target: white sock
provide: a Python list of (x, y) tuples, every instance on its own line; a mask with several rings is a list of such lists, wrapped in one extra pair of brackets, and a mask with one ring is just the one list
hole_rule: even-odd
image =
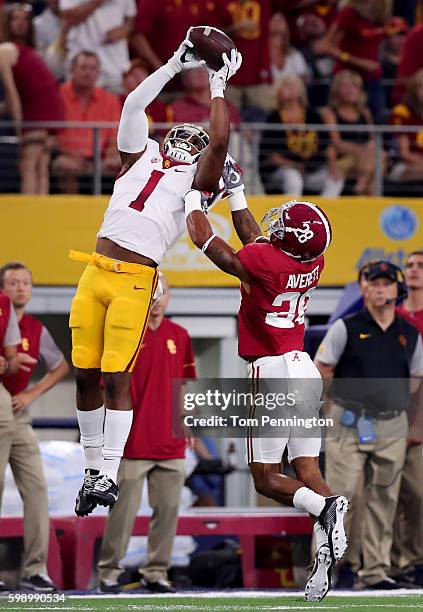
[(316, 550), (320, 550), (318, 549), (324, 544), (328, 544), (328, 538), (326, 533), (322, 526), (321, 526), (319, 522), (314, 523), (314, 533), (316, 541)]
[(104, 428), (104, 442), (102, 455), (103, 457), (100, 470), (102, 474), (109, 476), (116, 484), (117, 481), (117, 475), (121, 458), (123, 454), (124, 448), (131, 429), (133, 414), (133, 410), (112, 410), (106, 409), (106, 414)]
[(105, 413), (105, 409), (103, 405), (99, 408), (94, 410), (86, 411), (77, 410), (77, 416), (80, 432), (80, 442), (83, 446), (85, 458), (85, 468), (88, 469), (100, 470), (102, 461), (102, 449), (104, 437), (103, 433)]
[(308, 512), (316, 517), (319, 516), (325, 505), (326, 498), (316, 493), (310, 489), (306, 487), (300, 487), (295, 493), (293, 499), (293, 504), (295, 508)]

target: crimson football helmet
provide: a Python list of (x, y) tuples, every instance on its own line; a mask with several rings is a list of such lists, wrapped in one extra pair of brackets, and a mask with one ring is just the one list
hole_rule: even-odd
[(272, 208), (262, 219), (262, 230), (269, 238), (272, 245), (278, 248), (290, 256), (303, 262), (312, 261), (324, 253), (331, 241), (331, 228), (329, 220), (323, 211), (317, 206), (309, 202), (290, 201), (277, 208)]
[(194, 163), (209, 144), (209, 136), (206, 130), (202, 127), (187, 123), (174, 126), (165, 137), (163, 144), (164, 151), (167, 156), (176, 161), (187, 163)]

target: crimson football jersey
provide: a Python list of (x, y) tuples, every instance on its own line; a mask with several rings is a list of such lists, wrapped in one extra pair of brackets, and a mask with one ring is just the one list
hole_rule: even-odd
[(242, 299), (238, 319), (238, 352), (241, 357), (248, 360), (266, 356), (280, 355), (295, 350), (302, 351), (304, 344), (304, 317), (311, 293), (318, 283), (324, 264), (323, 256), (306, 263), (299, 262), (268, 243), (256, 243), (246, 245), (238, 252), (238, 256), (251, 278), (249, 294), (241, 284)]

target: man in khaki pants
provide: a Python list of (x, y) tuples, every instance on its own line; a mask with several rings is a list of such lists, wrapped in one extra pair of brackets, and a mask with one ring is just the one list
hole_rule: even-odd
[[(4, 474), (8, 460), (8, 452), (9, 442), (13, 435), (14, 427), (14, 421), (11, 396), (2, 384), (5, 377), (13, 375), (20, 369), (27, 371), (30, 364), (35, 363), (33, 359), (28, 356), (18, 354), (18, 345), (22, 342), (17, 319), (13, 306), (9, 297), (0, 292), (0, 503), (2, 494), (4, 482)], [(5, 591), (9, 590), (6, 584), (0, 580), (0, 591)]]
[(332, 389), (333, 400), (330, 415), (334, 420), (334, 430), (328, 432), (326, 443), (326, 480), (333, 490), (350, 498), (354, 497), (364, 477), (364, 490), (360, 492), (362, 496), (361, 533), (351, 532), (351, 525), (356, 523), (351, 512), (347, 526), (352, 540), (359, 546), (361, 541), (362, 566), (353, 568), (358, 571), (359, 581), (358, 586), (386, 590), (397, 588), (403, 584), (389, 577), (393, 525), (405, 458), (408, 427), (406, 412), (410, 401), (410, 376), (421, 376), (423, 372), (423, 347), (421, 338), (416, 328), (394, 312), (398, 296), (406, 292), (401, 271), (389, 262), (380, 261), (367, 264), (360, 272), (359, 280), (365, 305), (363, 310), (335, 322), (328, 331), (316, 354), (316, 364), (324, 378), (334, 378)]
[(143, 483), (147, 478), (149, 503), (153, 510), (149, 528), (147, 565), (139, 569), (141, 576), (141, 586), (151, 592), (160, 593), (175, 592), (168, 581), (167, 575), (177, 523), (180, 496), (185, 479), (185, 440), (172, 438), (172, 380), (196, 377), (191, 341), (186, 330), (164, 317), (169, 298), (169, 287), (164, 275), (159, 274), (164, 293), (152, 308), (147, 331), (131, 378), (131, 390), (134, 418), (118, 473), (119, 497), (110, 513), (102, 545), (98, 566), (101, 592), (118, 592), (121, 587), (119, 579), (123, 569), (120, 563), (126, 552), (136, 515), (140, 506)]
[[(49, 522), (47, 489), (38, 442), (31, 424), (31, 416), (27, 408), (36, 398), (59, 382), (67, 373), (69, 369), (63, 355), (42, 323), (25, 312), (25, 308), (32, 295), (32, 273), (20, 262), (11, 262), (0, 267), (0, 288), (12, 301), (20, 329), (19, 355), (31, 358), (32, 366), (5, 378), (3, 382), (6, 389), (10, 431), (0, 446), (0, 496), (6, 465), (10, 463), (16, 485), (23, 500), (24, 512), (24, 558), (20, 588), (38, 592), (50, 592), (56, 589), (48, 575), (46, 566), (48, 553), (49, 531)], [(40, 358), (47, 369), (46, 375), (32, 387), (28, 387), (33, 369)]]

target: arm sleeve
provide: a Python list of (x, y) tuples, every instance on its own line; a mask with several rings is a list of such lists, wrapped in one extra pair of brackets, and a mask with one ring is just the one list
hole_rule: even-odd
[(329, 329), (318, 349), (315, 359), (326, 365), (332, 366), (336, 366), (345, 348), (347, 341), (347, 330), (344, 322), (342, 319), (338, 319)]
[(410, 363), (410, 375), (415, 376), (423, 376), (423, 347), (422, 338), (420, 334), (419, 334), (413, 354)]
[(48, 370), (49, 371), (53, 370), (65, 359), (63, 354), (54, 341), (51, 335), (47, 329), (43, 327), (40, 340), (40, 355), (45, 363)]
[(156, 98), (166, 84), (171, 80), (171, 76), (167, 73), (165, 65), (147, 77), (135, 90), (129, 94), (125, 101), (123, 108), (118, 131), (117, 143), (119, 151), (127, 153), (139, 153), (145, 148), (148, 138), (148, 119), (144, 109)]
[(187, 333), (186, 340), (186, 344), (184, 361), (183, 368), (184, 374), (184, 378), (191, 379), (196, 379), (197, 377), (196, 371), (194, 354), (191, 339)]
[(21, 336), (19, 326), (16, 315), (16, 312), (11, 304), (9, 319), (5, 333), (3, 343), (3, 347), (19, 345), (21, 342)]

